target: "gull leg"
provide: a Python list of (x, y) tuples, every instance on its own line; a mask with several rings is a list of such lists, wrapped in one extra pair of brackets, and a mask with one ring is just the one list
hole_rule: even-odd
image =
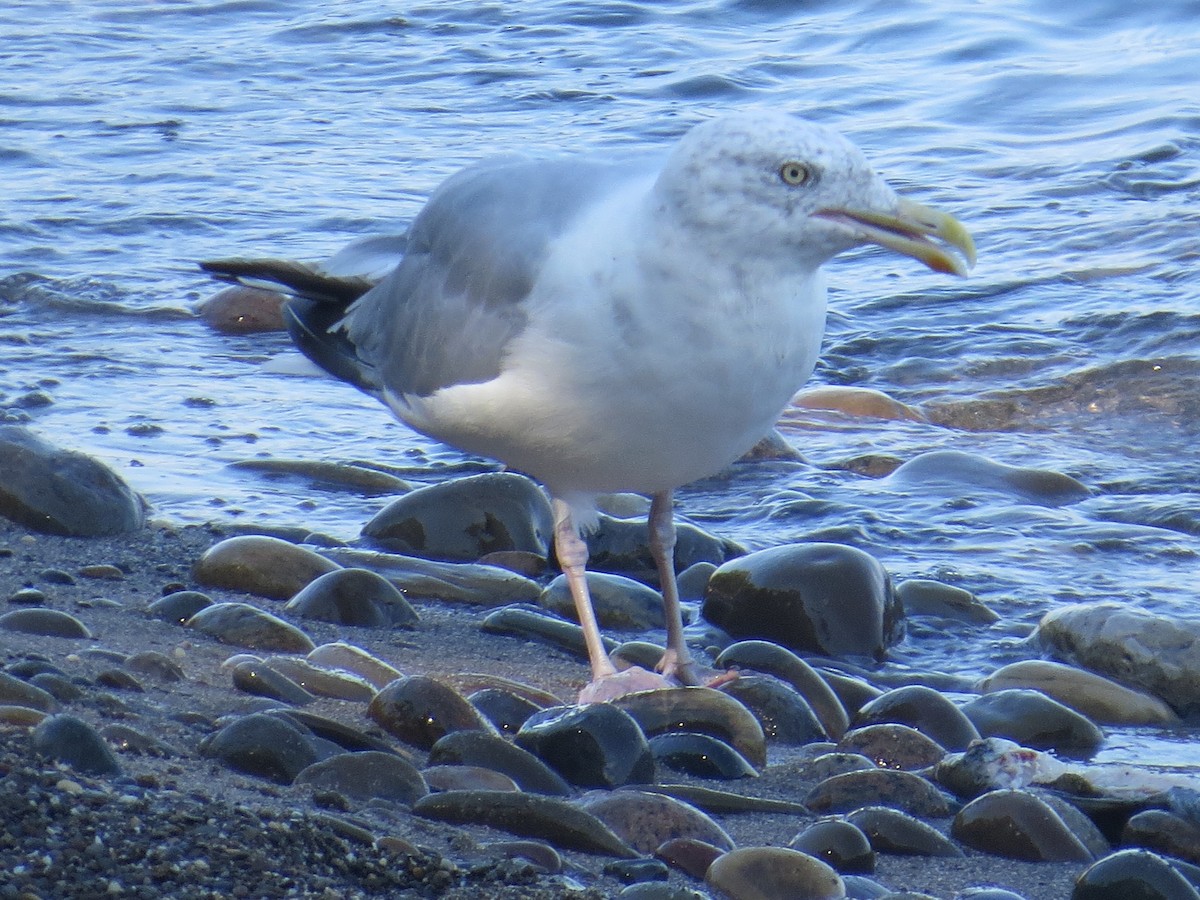
[(618, 672), (606, 652), (593, 608), (586, 580), (587, 545), (576, 529), (568, 504), (555, 498), (552, 503), (555, 521), (555, 551), (559, 564), (567, 578), (568, 584), (583, 632), (591, 669), (591, 681), (579, 694), (579, 703), (605, 702), (630, 693), (672, 686), (670, 682), (662, 676), (635, 666)]
[(555, 553), (560, 566), (568, 581), (569, 588), (583, 633), (594, 682), (618, 672), (607, 655), (595, 616), (586, 579), (586, 565), (588, 558), (588, 547), (575, 526), (569, 506), (564, 502), (555, 498), (552, 503), (554, 515)]

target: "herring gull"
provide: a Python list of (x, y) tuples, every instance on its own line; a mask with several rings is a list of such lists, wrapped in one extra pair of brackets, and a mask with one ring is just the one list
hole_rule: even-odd
[[(721, 471), (761, 439), (814, 369), (825, 325), (826, 291), (821, 264), (849, 248), (873, 243), (914, 258), (936, 271), (964, 275), (975, 260), (972, 239), (956, 218), (897, 196), (854, 145), (826, 126), (758, 109), (713, 118), (688, 130), (665, 156), (651, 162), (506, 157), (478, 162), (451, 176), (433, 193), (410, 227), (399, 263), (379, 282), (264, 260), (225, 260), (202, 264), (220, 277), (274, 283), (292, 294), (284, 313), (299, 349), (329, 372), (383, 401), (399, 419), (423, 434), (536, 477), (549, 489), (554, 513), (555, 554), (568, 582), (590, 657), (591, 679), (579, 698), (591, 702), (667, 683), (697, 684), (702, 678), (685, 643), (674, 566), (673, 489)], [(596, 496), (620, 490), (650, 495), (649, 538), (663, 593), (667, 646), (656, 674), (636, 668), (618, 672), (605, 651), (584, 578), (588, 551), (583, 535), (596, 521)]]

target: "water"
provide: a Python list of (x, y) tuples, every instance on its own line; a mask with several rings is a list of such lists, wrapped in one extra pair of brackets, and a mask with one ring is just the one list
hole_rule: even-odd
[[(190, 313), (213, 289), (193, 261), (239, 254), (324, 258), (355, 236), (400, 228), (440, 179), (475, 157), (525, 149), (607, 150), (665, 142), (711, 112), (751, 104), (784, 108), (832, 124), (856, 140), (902, 192), (958, 214), (974, 231), (982, 257), (969, 281), (948, 281), (898, 257), (863, 250), (831, 265), (833, 315), (816, 382), (870, 386), (924, 407), (935, 424), (834, 421), (786, 427), (812, 464), (749, 464), (681, 492), (682, 512), (752, 548), (809, 538), (847, 540), (877, 555), (897, 577), (934, 577), (973, 589), (1013, 626), (996, 634), (914, 634), (895, 664), (973, 676), (1028, 654), (1015, 635), (1055, 604), (1106, 599), (1195, 619), (1200, 556), (1200, 276), (1200, 4), (871, 2), (586, 3), (444, 2), (402, 10), (364, 1), (94, 2), (16, 2), (0, 13), (0, 404), (49, 439), (107, 460), (169, 520), (299, 524), (348, 538), (384, 501), (228, 468), (244, 458), (365, 459), (411, 467), (417, 481), (468, 468), (474, 463), (395, 424), (379, 406), (341, 385), (276, 372), (287, 342), (278, 335), (231, 338), (211, 334)], [(1006, 464), (1048, 468), (1074, 475), (1097, 492), (1085, 502), (1051, 510), (980, 491), (919, 492), (824, 467), (863, 452), (911, 456), (936, 447), (966, 450)], [(1114, 732), (1107, 756), (1199, 765), (1190, 737)]]

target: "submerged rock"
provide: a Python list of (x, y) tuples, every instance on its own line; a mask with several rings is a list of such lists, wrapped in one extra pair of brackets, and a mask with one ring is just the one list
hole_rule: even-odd
[(1064, 474), (1047, 470), (1014, 467), (995, 462), (977, 455), (955, 450), (937, 450), (920, 454), (902, 465), (889, 476), (887, 480), (903, 485), (959, 492), (977, 490), (985, 490), (1005, 495), (1017, 501), (1052, 507), (1075, 503), (1091, 495), (1091, 491), (1079, 481)]

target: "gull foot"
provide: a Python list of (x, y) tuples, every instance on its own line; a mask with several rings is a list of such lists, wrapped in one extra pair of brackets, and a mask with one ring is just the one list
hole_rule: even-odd
[(627, 694), (678, 686), (678, 682), (672, 679), (637, 666), (633, 666), (622, 671), (593, 680), (580, 691), (578, 701), (580, 705), (611, 701)]
[(720, 670), (699, 665), (691, 659), (681, 663), (676, 652), (668, 649), (664, 653), (656, 667), (657, 671), (674, 684), (688, 686), (699, 686), (716, 688), (733, 681), (739, 677), (738, 671), (733, 669)]

